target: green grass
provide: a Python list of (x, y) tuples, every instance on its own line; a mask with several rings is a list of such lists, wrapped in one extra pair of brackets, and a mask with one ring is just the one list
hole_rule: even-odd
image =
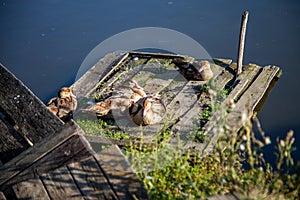
[[(151, 199), (204, 199), (210, 196), (218, 194), (225, 194), (230, 192), (234, 192), (243, 199), (294, 199), (298, 197), (300, 188), (299, 181), (300, 165), (294, 165), (290, 156), (290, 152), (292, 150), (293, 137), (289, 136), (284, 140), (280, 140), (277, 150), (279, 166), (276, 171), (271, 168), (270, 164), (265, 162), (259, 148), (255, 148), (251, 138), (253, 133), (249, 127), (247, 127), (237, 135), (226, 131), (220, 138), (212, 152), (208, 155), (203, 156), (197, 153), (188, 151), (184, 152), (180, 150), (180, 143), (177, 148), (166, 143), (161, 143), (150, 151), (142, 148), (131, 148), (127, 151), (127, 155), (135, 170), (139, 175), (145, 186)], [(293, 173), (284, 171), (282, 165), (298, 168)], [(247, 166), (247, 170), (242, 166)], [(243, 135), (247, 137), (246, 141)]]
[[(267, 137), (263, 136), (261, 140), (256, 139), (252, 127), (252, 123), (248, 122), (242, 130), (237, 133), (233, 133), (226, 128), (226, 124), (218, 125), (223, 128), (218, 141), (214, 146), (213, 150), (208, 154), (203, 154), (200, 152), (192, 152), (188, 150), (184, 150), (184, 146), (179, 137), (176, 144), (169, 142), (177, 136), (170, 128), (166, 128), (162, 133), (158, 135), (153, 146), (146, 148), (143, 142), (143, 136), (140, 142), (136, 144), (132, 143), (126, 148), (126, 155), (135, 171), (137, 172), (147, 191), (150, 199), (203, 199), (218, 194), (225, 194), (233, 192), (242, 199), (295, 199), (299, 198), (300, 184), (300, 163), (294, 163), (290, 153), (296, 149), (293, 146), (294, 141), (293, 132), (289, 132), (285, 139), (277, 139), (276, 149), (277, 161), (274, 169), (265, 160), (261, 150), (268, 142)], [(213, 97), (214, 103), (205, 108), (203, 112), (199, 117), (200, 125), (194, 128), (192, 139), (201, 143), (206, 142), (207, 138), (203, 135), (201, 126), (211, 119), (212, 113), (219, 109), (220, 103), (225, 99), (229, 92), (228, 90), (223, 90), (215, 93)], [(90, 135), (98, 135), (101, 131), (109, 137), (116, 139), (130, 139), (126, 133), (117, 131), (111, 131), (109, 126), (110, 122), (101, 120), (97, 121), (81, 120), (77, 120), (78, 124), (82, 127), (85, 132)], [(203, 91), (209, 93), (210, 89), (208, 85), (203, 85)], [(224, 112), (224, 119), (219, 121), (224, 124), (227, 112)]]
[(89, 120), (85, 120), (77, 119), (76, 121), (78, 124), (84, 131), (87, 135), (96, 136), (94, 135), (99, 135), (99, 134), (101, 130), (101, 129), (98, 122), (97, 121)]
[(110, 125), (111, 122), (109, 121), (105, 121), (101, 119), (98, 119), (98, 121), (92, 120), (87, 120), (77, 119), (76, 121), (80, 127), (84, 130), (87, 135), (96, 136), (103, 136), (103, 134), (108, 137), (110, 138), (122, 140), (127, 140), (129, 139), (129, 135), (126, 133), (122, 131), (119, 131), (111, 130), (109, 125)]

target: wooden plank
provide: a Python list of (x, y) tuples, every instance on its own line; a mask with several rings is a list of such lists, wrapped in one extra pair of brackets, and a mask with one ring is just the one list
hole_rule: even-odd
[(233, 71), (236, 67), (236, 63), (231, 63), (230, 65), (223, 70), (222, 71), (213, 81), (212, 84), (212, 89), (217, 90), (215, 91), (222, 90), (226, 85), (226, 84), (234, 78), (234, 74), (232, 73)]
[[(215, 112), (212, 116), (209, 122), (207, 122), (203, 128), (203, 130), (202, 134), (206, 135), (207, 136), (205, 144), (201, 145), (201, 147), (197, 146), (196, 150), (199, 152), (208, 153), (211, 151), (215, 144), (221, 133), (220, 131), (213, 131), (214, 128), (223, 128), (225, 113), (229, 107), (228, 103), (233, 101), (234, 102), (244, 90), (247, 85), (249, 81), (246, 79), (242, 79), (236, 86), (227, 97), (220, 105), (220, 109)], [(205, 152), (202, 151), (205, 149)]]
[(78, 80), (72, 85), (74, 94), (79, 97), (86, 96), (93, 90), (99, 81), (105, 77), (110, 70), (114, 67), (113, 65), (116, 60), (121, 59), (122, 59), (124, 55), (116, 54), (108, 54), (98, 62), (90, 69)]
[(112, 187), (116, 193), (119, 199), (148, 199), (146, 190), (144, 188), (142, 183), (139, 179), (137, 175), (134, 171), (129, 162), (124, 156), (120, 150), (115, 144), (109, 148), (106, 149), (95, 155), (95, 157), (101, 167), (102, 168)]
[(13, 185), (12, 189), (17, 199), (46, 199), (44, 200), (50, 199), (45, 188), (44, 188), (43, 184), (39, 178), (37, 177), (34, 178), (27, 181), (21, 182), (14, 185)]
[(114, 193), (101, 169), (99, 167), (94, 157), (92, 157), (83, 161), (75, 163), (68, 164), (68, 168), (72, 175), (83, 197), (87, 199), (117, 199), (117, 197)]
[(62, 167), (50, 173), (45, 174), (41, 176), (41, 179), (46, 188), (51, 199), (78, 199), (82, 200), (84, 199), (81, 194), (80, 190), (78, 189), (76, 184), (74, 181), (72, 176), (68, 170), (67, 167)]
[(237, 131), (243, 126), (245, 122), (242, 122), (241, 119), (243, 112), (249, 112), (245, 114), (250, 118), (253, 114), (253, 112), (255, 108), (264, 95), (270, 85), (270, 84), (274, 78), (280, 71), (281, 70), (277, 67), (273, 66), (266, 66), (255, 80), (245, 92), (236, 104), (235, 108), (233, 109), (227, 117), (227, 122), (228, 126), (232, 128), (232, 131)]
[[(84, 137), (77, 133), (76, 133), (65, 142), (63, 143), (55, 149), (47, 154), (36, 163), (34, 164), (35, 174), (39, 175), (57, 168), (63, 165), (65, 165), (72, 162), (76, 162), (86, 158), (90, 156), (94, 153), (90, 146), (84, 141)], [(29, 172), (29, 169), (25, 170)]]
[(130, 55), (142, 57), (149, 57), (164, 58), (184, 58), (184, 56), (176, 54), (160, 53), (143, 52), (137, 52), (133, 51), (128, 53), (130, 54)]
[(247, 85), (249, 81), (247, 79), (241, 80), (236, 86), (222, 103), (221, 102), (220, 109), (215, 112), (212, 116), (210, 121), (206, 124), (205, 125), (203, 129), (203, 134), (207, 134), (215, 127), (219, 124), (223, 115), (222, 112), (226, 112), (226, 111), (229, 106), (227, 105), (230, 101), (233, 102), (236, 100), (245, 88)]
[[(175, 132), (181, 132), (181, 136), (183, 140), (189, 139), (184, 135), (189, 135), (190, 133), (195, 131), (194, 129), (199, 126), (195, 123), (195, 118), (199, 117), (200, 114), (201, 116), (202, 110), (204, 105), (207, 104), (211, 103), (209, 99), (207, 98), (207, 94), (199, 91), (198, 90), (197, 95), (199, 95), (199, 97), (188, 111), (181, 116), (180, 120), (174, 128)], [(213, 87), (217, 90), (223, 89), (228, 82), (234, 78), (234, 76), (230, 71), (230, 69), (234, 68), (234, 64), (233, 64), (226, 66), (229, 68), (224, 69), (223, 70), (221, 66), (218, 66), (214, 67), (214, 73), (215, 75), (213, 80), (212, 81), (212, 86), (209, 85), (209, 87)], [(186, 97), (178, 97), (184, 101)], [(202, 82), (201, 87), (202, 85), (207, 82)], [(228, 61), (226, 62), (230, 63), (232, 62)]]
[[(261, 67), (257, 65), (250, 64), (246, 66), (245, 65), (243, 72), (237, 77), (239, 78), (234, 81), (236, 82), (231, 84), (235, 85), (235, 87), (231, 93), (222, 104), (224, 106), (230, 98), (234, 98), (236, 101), (240, 96), (249, 86), (258, 75), (260, 73)], [(209, 153), (212, 149), (219, 136), (219, 134), (214, 132), (214, 135), (213, 133), (213, 129), (214, 127), (218, 127), (217, 124), (221, 122), (220, 121), (222, 116), (222, 111), (216, 111), (216, 113), (212, 113), (212, 117), (208, 123), (204, 126), (203, 130), (204, 130), (203, 134), (207, 137), (204, 144), (198, 145), (195, 143), (187, 145), (188, 146), (194, 146), (196, 151), (201, 152), (204, 154)], [(221, 85), (220, 86), (218, 82), (218, 87), (219, 89), (223, 89), (225, 85), (226, 85), (228, 81), (227, 76), (226, 77), (227, 81), (221, 81)], [(232, 63), (229, 67), (232, 70), (236, 68), (236, 63)], [(201, 115), (202, 111), (198, 113)], [(236, 83), (240, 83), (241, 84), (236, 84)]]
[[(128, 83), (130, 79), (132, 79), (136, 74), (141, 73), (139, 72), (143, 70), (144, 64), (149, 60), (144, 58), (140, 59), (131, 59), (130, 61), (130, 58), (126, 57), (127, 59), (125, 63), (120, 63), (113, 68), (110, 72), (110, 73), (112, 77), (106, 75), (106, 79), (102, 77), (102, 80), (98, 82), (96, 86), (97, 90), (97, 94), (99, 94), (108, 93), (113, 91), (115, 92), (119, 91), (124, 92), (129, 89), (128, 88), (124, 88)], [(91, 94), (96, 91), (96, 90), (93, 90), (88, 93)]]
[(25, 180), (33, 177), (37, 174), (43, 173), (51, 169), (56, 168), (69, 161), (77, 154), (83, 151), (83, 155), (89, 154), (89, 151), (92, 151), (88, 145), (84, 141), (79, 138), (83, 132), (74, 122), (70, 122), (65, 124), (62, 128), (60, 132), (53, 137), (49, 137), (37, 144), (23, 152), (0, 168), (3, 173), (0, 174), (0, 189), (21, 180)]
[(8, 162), (11, 159), (29, 147), (30, 146), (24, 142), (26, 141), (21, 140), (19, 136), (18, 138), (18, 134), (11, 126), (10, 128), (10, 124), (5, 123), (0, 117), (0, 160), (4, 163)]
[(0, 63), (0, 86), (1, 90), (0, 95), (0, 101), (1, 107), (11, 118), (18, 126), (21, 132), (33, 143), (37, 143), (48, 135), (52, 135), (59, 129), (63, 122), (53, 115), (41, 101), (19, 80), (10, 72), (2, 65)]

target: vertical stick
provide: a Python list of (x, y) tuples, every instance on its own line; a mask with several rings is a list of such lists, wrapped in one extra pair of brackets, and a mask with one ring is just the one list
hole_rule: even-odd
[(240, 32), (239, 49), (238, 54), (238, 58), (237, 73), (237, 77), (242, 71), (242, 65), (243, 59), (244, 47), (245, 39), (246, 29), (248, 18), (248, 11), (245, 11), (242, 17), (241, 27)]

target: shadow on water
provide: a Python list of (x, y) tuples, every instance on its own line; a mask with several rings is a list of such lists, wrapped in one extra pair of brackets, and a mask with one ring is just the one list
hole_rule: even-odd
[[(217, 0), (204, 2), (196, 0), (188, 1), (173, 0), (167, 1), (156, 0), (150, 1), (99, 1), (93, 0), (89, 1), (79, 0), (75, 2), (55, 1), (42, 2), (35, 0), (24, 1), (9, 0), (11, 1), (0, 0), (0, 22), (1, 26), (0, 41), (0, 62), (8, 68), (20, 79), (40, 98), (45, 102), (56, 94), (59, 88), (70, 85), (74, 82), (78, 69), (85, 58), (93, 48), (106, 39), (125, 30), (141, 27), (162, 27), (172, 29), (186, 34), (201, 44), (213, 58), (229, 58), (236, 60), (241, 15), (245, 10), (249, 10), (249, 17), (244, 58), (244, 63), (256, 63), (260, 65), (274, 64), (280, 66), (283, 71), (283, 75), (271, 92), (259, 116), (265, 132), (273, 138), (280, 136), (292, 128), (295, 132), (296, 144), (300, 149), (300, 128), (299, 115), (300, 107), (298, 101), (300, 80), (298, 76), (299, 69), (300, 27), (298, 21), (300, 14), (300, 1), (296, 0), (286, 1), (277, 0), (256, 2), (228, 1)], [(300, 161), (300, 156), (294, 152), (294, 157)], [(99, 55), (100, 59), (105, 55)], [(273, 155), (272, 149), (269, 155)]]

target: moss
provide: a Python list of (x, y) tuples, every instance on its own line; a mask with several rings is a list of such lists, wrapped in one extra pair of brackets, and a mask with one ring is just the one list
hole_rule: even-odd
[(78, 124), (84, 131), (87, 135), (96, 136), (94, 135), (99, 135), (99, 134), (101, 130), (101, 129), (98, 122), (97, 121), (89, 120), (85, 120), (77, 119), (76, 121)]
[(87, 135), (95, 136), (99, 135), (103, 136), (104, 135), (110, 138), (122, 140), (127, 140), (130, 138), (128, 134), (124, 132), (120, 131), (115, 131), (111, 130), (110, 125), (114, 122), (110, 121), (106, 121), (101, 119), (98, 119), (98, 121), (92, 120), (83, 120), (79, 119), (76, 121), (80, 127), (84, 130)]

